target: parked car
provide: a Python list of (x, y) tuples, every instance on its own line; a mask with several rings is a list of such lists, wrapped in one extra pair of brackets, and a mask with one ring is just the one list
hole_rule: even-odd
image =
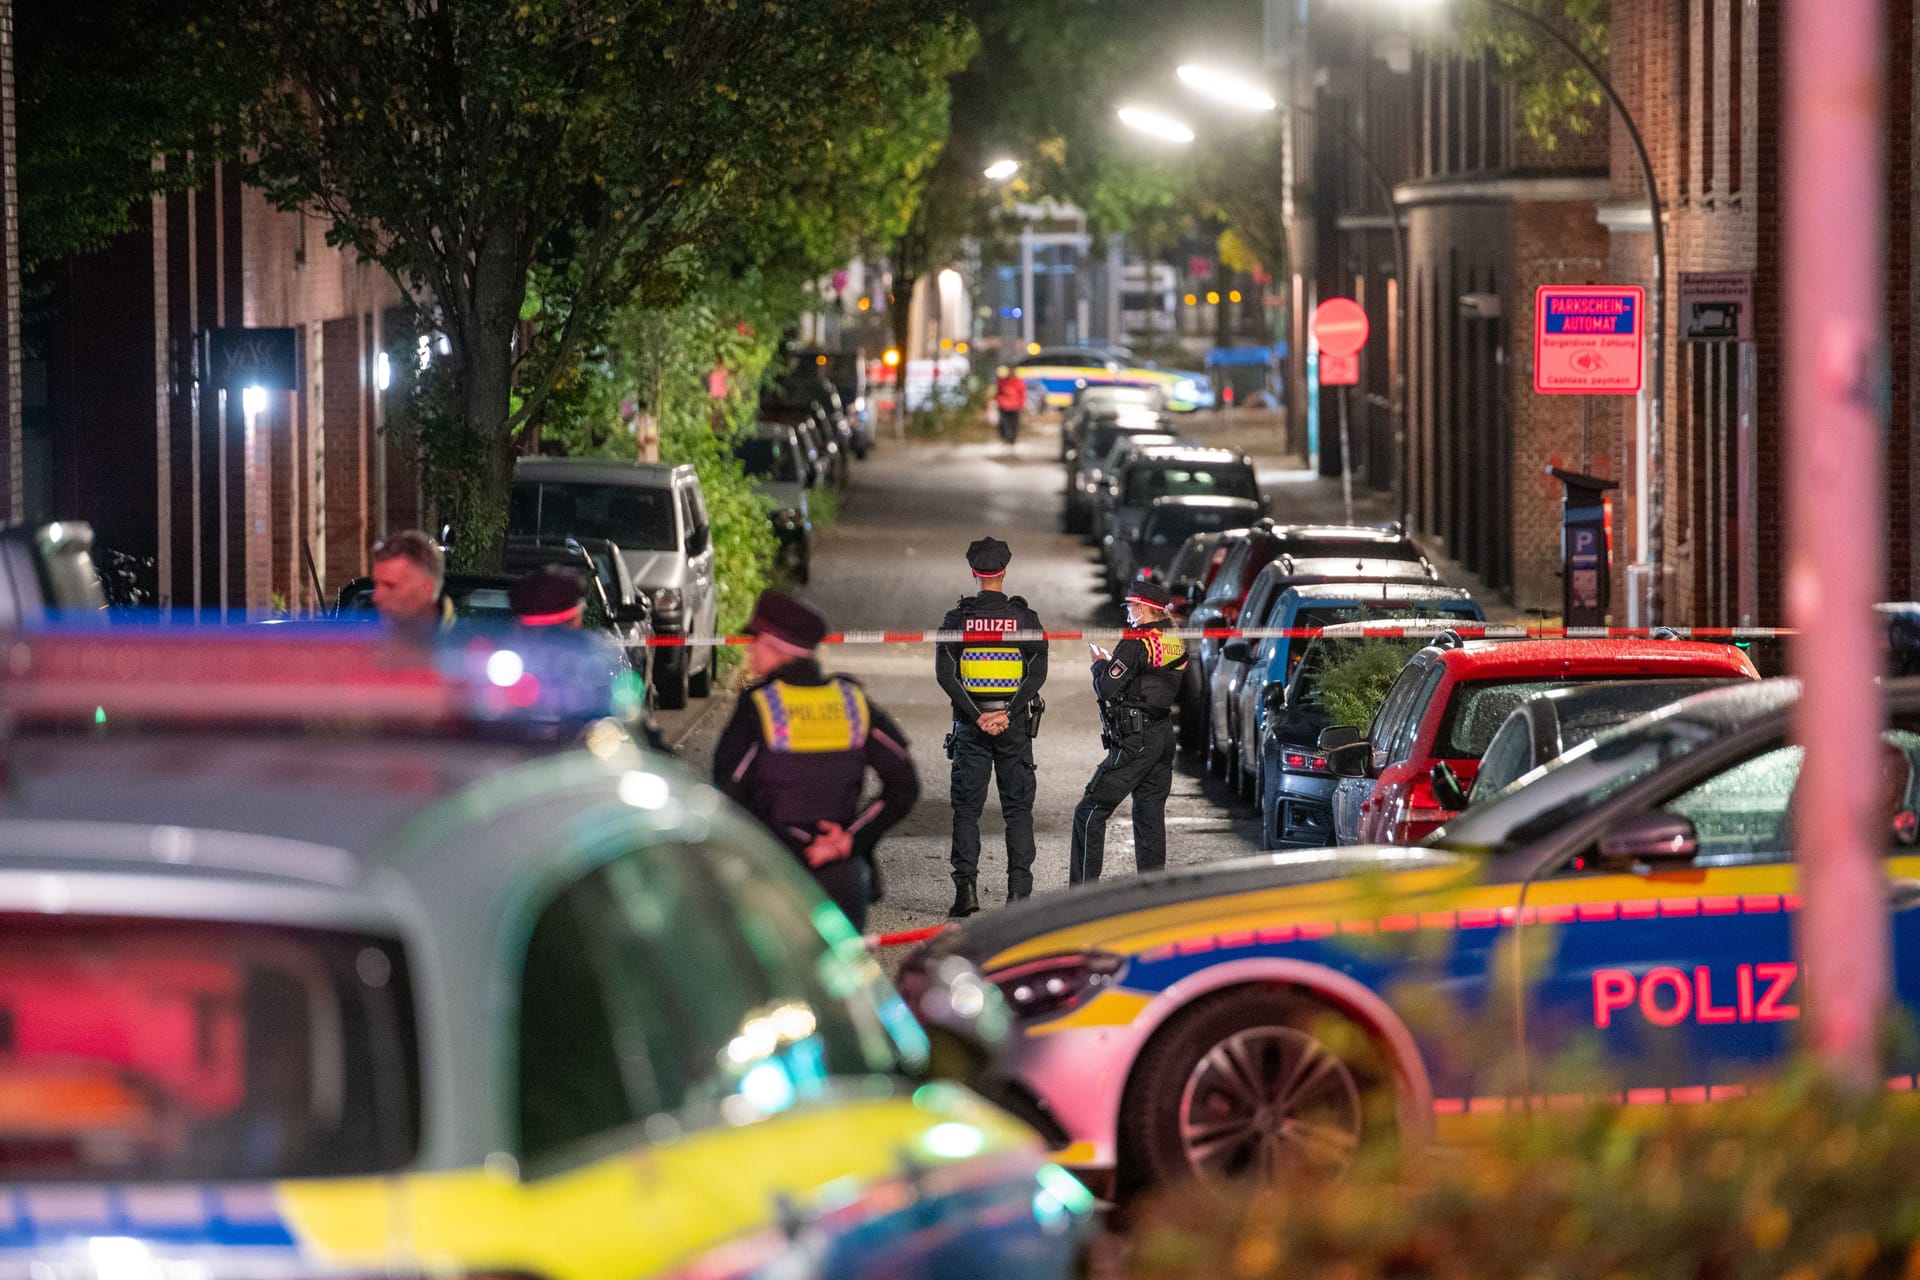
[[(510, 576), (518, 577), (546, 565), (559, 565), (570, 569), (581, 579), (583, 592), (582, 628), (604, 634), (617, 645), (629, 668), (650, 685), (651, 608), (613, 545), (604, 539), (549, 537), (509, 537), (504, 566)], [(597, 555), (586, 545), (589, 540), (611, 550)]]
[[(1220, 561), (1189, 614), (1195, 628), (1226, 629), (1236, 626), (1247, 595), (1261, 570), (1282, 555), (1423, 561), (1426, 557), (1416, 543), (1395, 526), (1281, 525), (1269, 519), (1256, 522), (1244, 537), (1224, 538), (1215, 553)], [(1199, 663), (1190, 662), (1188, 692), (1203, 701), (1224, 640), (1204, 638), (1193, 650)], [(1182, 747), (1190, 751), (1204, 751), (1205, 741), (1189, 739), (1183, 731)]]
[(748, 477), (752, 479), (758, 492), (773, 504), (770, 517), (779, 545), (780, 565), (794, 582), (805, 584), (810, 579), (810, 546), (812, 529), (805, 476), (805, 455), (795, 428), (788, 423), (764, 422), (759, 425), (757, 436), (740, 442), (735, 448)]
[[(718, 595), (711, 532), (701, 485), (692, 466), (523, 457), (516, 466), (509, 517), (509, 534), (606, 538), (620, 546), (633, 580), (649, 595), (654, 631), (661, 636), (710, 635), (716, 633)], [(653, 661), (653, 681), (661, 707), (683, 707), (688, 696), (707, 697), (715, 667), (715, 651), (709, 646), (663, 647)]]
[(1185, 543), (1197, 532), (1219, 533), (1231, 528), (1243, 528), (1263, 513), (1259, 503), (1252, 499), (1209, 495), (1166, 497), (1154, 501), (1133, 538), (1115, 545), (1112, 555), (1112, 576), (1123, 585), (1144, 574), (1162, 578)]
[(1170, 616), (1183, 624), (1191, 610), (1191, 601), (1205, 590), (1210, 572), (1217, 569), (1219, 561), (1215, 554), (1223, 539), (1246, 534), (1245, 528), (1192, 533), (1169, 563), (1161, 578), (1171, 597)]
[(1031, 1130), (954, 1078), (935, 1079), (936, 1041), (959, 1049), (953, 997), (999, 999), (963, 966), (934, 974), (922, 998), (936, 1031), (922, 1029), (813, 879), (753, 821), (668, 760), (634, 749), (591, 650), (571, 633), (457, 638), (430, 652), (371, 631), (294, 624), (275, 628), (136, 628), (16, 637), (13, 670), (0, 676), (0, 744), (9, 785), (0, 794), (0, 1155), (9, 1209), (0, 1233), (0, 1275), (670, 1277), (939, 1275), (975, 1280), (1066, 1278), (1091, 1198), (1051, 1162)]
[(1130, 407), (1114, 411), (1088, 426), (1081, 440), (1069, 454), (1066, 465), (1067, 485), (1063, 510), (1063, 526), (1067, 532), (1087, 533), (1091, 531), (1094, 510), (1104, 492), (1108, 476), (1106, 464), (1118, 445), (1129, 442), (1172, 443), (1175, 438), (1168, 431), (1164, 420), (1157, 414)]
[(1096, 470), (1101, 480), (1092, 487), (1087, 505), (1086, 536), (1096, 546), (1101, 545), (1107, 531), (1109, 515), (1115, 504), (1118, 485), (1115, 478), (1119, 470), (1150, 449), (1172, 447), (1191, 447), (1176, 437), (1162, 433), (1124, 435), (1117, 437)]
[(1460, 811), (1489, 799), (1567, 751), (1607, 729), (1690, 696), (1729, 683), (1724, 677), (1695, 679), (1616, 682), (1554, 689), (1531, 696), (1514, 709), (1494, 734), (1482, 756), (1467, 794), (1458, 794), (1458, 780), (1435, 778), (1436, 792), (1447, 806)]
[(1261, 787), (1268, 774), (1263, 758), (1265, 714), (1274, 701), (1284, 699), (1287, 682), (1309, 640), (1292, 634), (1370, 618), (1390, 622), (1394, 616), (1441, 616), (1457, 623), (1484, 622), (1484, 612), (1466, 590), (1419, 582), (1372, 580), (1368, 581), (1295, 585), (1282, 592), (1269, 612), (1266, 627), (1278, 633), (1252, 641), (1249, 665), (1239, 684), (1235, 724), (1241, 750), (1236, 753), (1241, 772), (1235, 788), (1261, 802)]
[(1334, 726), (1321, 735), (1333, 771), (1342, 777), (1334, 798), (1335, 833), (1340, 843), (1416, 844), (1452, 818), (1456, 810), (1442, 804), (1433, 787), (1434, 766), (1444, 763), (1462, 788), (1469, 786), (1485, 748), (1510, 711), (1526, 698), (1555, 687), (1612, 681), (1710, 677), (1758, 679), (1746, 655), (1731, 645), (1669, 640), (1544, 640), (1510, 645), (1456, 640), (1420, 650), (1399, 675), (1363, 738), (1353, 726)]
[[(1607, 1103), (1633, 1108), (1737, 1098), (1786, 1064), (1799, 1039), (1802, 996), (1793, 941), (1800, 890), (1790, 839), (1800, 755), (1790, 736), (1795, 685), (1781, 680), (1707, 692), (1585, 743), (1542, 779), (1458, 818), (1427, 846), (1263, 855), (1099, 882), (972, 917), (910, 956), (901, 980), (956, 957), (973, 963), (1008, 996), (1018, 1028), (1006, 1089), (1049, 1125), (1058, 1158), (1103, 1192), (1125, 1193), (1189, 1177), (1217, 1186), (1288, 1173), (1338, 1175), (1359, 1145), (1378, 1137), (1413, 1155), (1438, 1142), (1470, 1142), (1567, 1087), (1557, 1069), (1578, 1045), (1595, 1052)], [(1887, 817), (1885, 874), (1895, 886), (1918, 883), (1914, 775), (1920, 767), (1920, 680), (1890, 683), (1882, 760), (1861, 763)], [(1920, 1011), (1920, 896), (1892, 895), (1892, 988), (1909, 1018)], [(1897, 1080), (1920, 1071), (1920, 1042), (1896, 1036), (1882, 1069)]]
[(1114, 584), (1115, 546), (1135, 536), (1153, 501), (1166, 497), (1206, 495), (1254, 500), (1264, 511), (1270, 504), (1260, 490), (1252, 463), (1245, 455), (1231, 450), (1172, 445), (1152, 448), (1138, 454), (1111, 477), (1111, 503), (1102, 522), (1102, 552), (1107, 565), (1110, 589)]
[[(1437, 608), (1427, 615), (1416, 606), (1408, 614), (1367, 621), (1336, 622), (1325, 627), (1320, 635), (1308, 641), (1285, 686), (1268, 686), (1263, 695), (1263, 715), (1259, 739), (1261, 824), (1260, 849), (1330, 846), (1336, 842), (1331, 802), (1340, 779), (1332, 771), (1319, 737), (1333, 722), (1321, 681), (1326, 673), (1365, 652), (1396, 672), (1415, 653), (1448, 631), (1471, 638), (1526, 639), (1522, 628), (1472, 624), (1451, 588), (1405, 587), (1408, 592), (1430, 593)], [(1458, 611), (1451, 616), (1439, 610), (1449, 606)]]
[(852, 432), (852, 444), (856, 458), (865, 459), (874, 443), (876, 427), (875, 416), (868, 390), (868, 366), (865, 350), (845, 351), (804, 348), (795, 351), (792, 357), (801, 368), (811, 363), (837, 394)]
[(1165, 411), (1165, 395), (1158, 386), (1115, 383), (1082, 386), (1075, 392), (1072, 403), (1063, 416), (1061, 440), (1061, 458), (1066, 461), (1079, 448), (1089, 427), (1101, 416), (1122, 409), (1157, 413)]
[(89, 524), (79, 521), (59, 521), (33, 525), (0, 526), (0, 629), (36, 621), (52, 615), (95, 613), (108, 609), (108, 598), (92, 557), (93, 533)]
[[(1239, 628), (1254, 630), (1278, 627), (1278, 607), (1289, 588), (1320, 583), (1437, 585), (1437, 571), (1425, 561), (1323, 557), (1298, 558), (1285, 553), (1259, 570), (1239, 615)], [(1207, 698), (1209, 712), (1207, 766), (1214, 775), (1226, 779), (1235, 791), (1244, 790), (1252, 776), (1252, 753), (1257, 744), (1242, 718), (1242, 688), (1253, 665), (1259, 639), (1245, 636), (1226, 640), (1211, 670)]]
[[(508, 597), (515, 577), (508, 574), (482, 574), (448, 573), (443, 578), (442, 594), (451, 605), (457, 620), (487, 624), (511, 622), (514, 616)], [(333, 604), (332, 616), (351, 621), (356, 615), (370, 616), (375, 612), (373, 578), (364, 576), (348, 581), (337, 594)]]

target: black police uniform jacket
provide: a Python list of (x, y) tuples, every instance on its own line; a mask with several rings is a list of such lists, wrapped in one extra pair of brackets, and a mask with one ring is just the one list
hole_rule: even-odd
[(1179, 636), (1165, 633), (1169, 623), (1163, 620), (1137, 629), (1142, 635), (1123, 639), (1113, 650), (1110, 658), (1094, 660), (1091, 667), (1096, 694), (1101, 701), (1119, 705), (1141, 707), (1156, 719), (1168, 713), (1177, 701), (1187, 660), (1183, 641)]
[(1042, 640), (1007, 643), (1001, 637), (1014, 632), (1039, 633), (1044, 626), (1024, 598), (985, 589), (961, 600), (942, 619), (940, 631), (964, 633), (965, 641), (940, 643), (936, 650), (936, 676), (941, 687), (951, 701), (956, 719), (971, 726), (986, 710), (1006, 710), (1018, 724), (1047, 676), (1047, 644)]
[[(817, 835), (819, 822), (837, 823), (852, 835), (854, 855), (870, 857), (880, 835), (909, 813), (921, 790), (905, 736), (887, 713), (870, 703), (859, 683), (844, 675), (825, 676), (814, 659), (792, 661), (744, 690), (715, 750), (715, 786), (755, 816), (805, 864), (804, 851)], [(864, 806), (860, 804), (867, 768), (877, 773), (881, 788), (878, 798)]]

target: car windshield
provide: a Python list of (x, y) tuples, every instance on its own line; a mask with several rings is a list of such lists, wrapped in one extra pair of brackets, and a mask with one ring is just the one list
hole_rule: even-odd
[(509, 519), (509, 535), (567, 536), (605, 538), (626, 550), (677, 550), (678, 543), (671, 488), (588, 482), (518, 481), (513, 488)]
[(1242, 463), (1155, 463), (1137, 464), (1128, 470), (1122, 506), (1145, 507), (1158, 497), (1212, 495), (1258, 499), (1258, 488), (1252, 468)]
[(1550, 678), (1546, 679), (1502, 679), (1462, 682), (1453, 688), (1432, 753), (1438, 757), (1454, 759), (1478, 759), (1512, 710), (1536, 694), (1585, 682), (1577, 679)]
[(776, 437), (751, 439), (741, 442), (736, 451), (748, 476), (783, 482), (798, 482), (800, 478), (798, 460), (790, 444)]
[(1477, 797), (1474, 805), (1427, 840), (1428, 845), (1461, 851), (1491, 851), (1526, 840), (1564, 825), (1650, 773), (1737, 729), (1737, 723), (1660, 710), (1598, 734), (1483, 800)]
[(1233, 506), (1192, 506), (1176, 504), (1151, 510), (1143, 527), (1142, 540), (1149, 548), (1164, 549), (1163, 561), (1170, 560), (1193, 533), (1200, 532), (1222, 532), (1230, 528), (1243, 527), (1256, 512), (1253, 508)]
[(350, 933), (224, 923), (51, 915), (0, 915), (0, 1181), (250, 1180), (373, 1174), (401, 1167), (414, 1155), (419, 1086), (413, 1017), (404, 956), (396, 941)]

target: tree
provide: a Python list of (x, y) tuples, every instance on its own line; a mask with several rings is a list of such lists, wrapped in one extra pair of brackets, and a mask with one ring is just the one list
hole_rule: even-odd
[[(252, 174), (281, 208), (311, 207), (331, 220), (330, 237), (384, 267), (447, 340), (444, 415), (423, 429), (449, 438), (428, 448), (427, 470), (446, 460), (478, 467), (472, 540), (491, 544), (503, 527), (515, 431), (539, 412), (588, 339), (603, 329), (608, 307), (645, 285), (675, 250), (716, 240), (743, 208), (767, 197), (766, 180), (816, 152), (845, 113), (859, 114), (884, 91), (866, 73), (883, 50), (916, 50), (952, 29), (937, 0), (760, 0), (518, 0), (281, 0), (239, 9), (232, 18), (252, 56), (286, 78), (246, 116), (259, 149)], [(558, 326), (532, 342), (519, 339), (531, 275), (543, 262), (565, 306), (544, 307), (526, 323)]]
[(266, 84), (255, 64), (236, 57), (214, 34), (218, 15), (202, 0), (90, 0), (83, 4), (25, 0), (14, 5), (22, 271), (28, 274), (65, 257), (100, 250), (114, 237), (134, 229), (133, 210), (156, 193), (189, 189), (204, 181), (217, 161), (230, 157), (242, 106), (257, 97)]

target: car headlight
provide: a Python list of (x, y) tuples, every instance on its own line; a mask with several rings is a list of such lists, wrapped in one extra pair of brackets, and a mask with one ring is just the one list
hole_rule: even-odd
[(1193, 379), (1182, 379), (1174, 384), (1174, 394), (1177, 399), (1190, 400), (1198, 398), (1199, 394), (1199, 387)]
[(660, 588), (652, 590), (651, 597), (655, 610), (664, 613), (678, 612), (683, 606), (682, 592), (675, 588)]
[(1033, 1021), (1058, 1016), (1082, 1005), (1118, 981), (1127, 964), (1125, 957), (1095, 951), (1044, 958), (986, 975), (999, 989), (1016, 1021)]

